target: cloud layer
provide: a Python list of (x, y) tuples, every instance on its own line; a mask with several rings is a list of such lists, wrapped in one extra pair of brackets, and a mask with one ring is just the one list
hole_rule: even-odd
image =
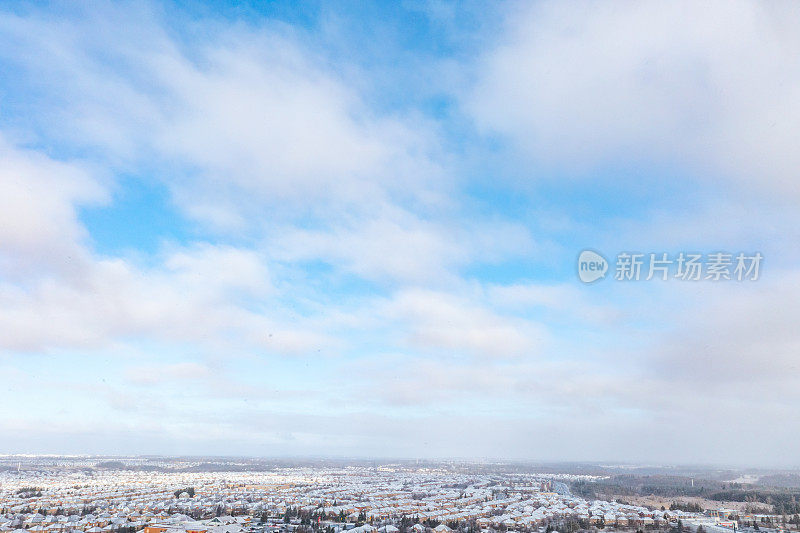
[[(0, 406), (0, 447), (7, 451), (131, 453), (318, 454), (773, 463), (791, 453), (798, 419), (798, 228), (797, 130), (800, 122), (800, 12), (792, 3), (578, 3), (503, 3), (477, 28), (463, 28), (457, 9), (414, 13), (431, 32), (410, 44), (401, 18), (381, 22), (386, 39), (369, 51), (330, 24), (370, 26), (369, 16), (320, 11), (306, 24), (269, 15), (250, 20), (187, 13), (170, 4), (97, 3), (89, 7), (30, 8), (0, 11), (0, 64), (8, 74), (0, 84), (0, 373), (6, 376), (9, 401)], [(581, 286), (574, 273), (576, 256), (586, 246), (606, 251), (761, 250), (767, 257), (762, 280), (749, 284), (614, 283)], [(769, 440), (729, 445), (756, 417)], [(164, 194), (163, 206), (132, 200), (130, 184)], [(124, 247), (115, 242), (131, 219), (149, 231)], [(185, 232), (161, 232), (145, 219), (155, 210)], [(440, 72), (433, 87), (407, 94), (420, 72)], [(99, 228), (89, 215), (100, 212), (112, 228)]]

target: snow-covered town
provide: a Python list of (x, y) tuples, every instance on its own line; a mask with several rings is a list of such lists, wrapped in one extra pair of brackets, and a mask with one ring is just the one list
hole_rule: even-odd
[(26, 469), (7, 466), (0, 474), (0, 533), (259, 533), (280, 532), (371, 533), (528, 532), (592, 530), (653, 530), (674, 528), (723, 532), (737, 528), (723, 509), (695, 513), (645, 507), (612, 501), (588, 500), (571, 494), (569, 483), (592, 476), (525, 473), (459, 473), (450, 468), (415, 467), (387, 464), (368, 466), (316, 467), (287, 467), (261, 471), (168, 471), (151, 462), (149, 469), (111, 464), (105, 468), (92, 468), (94, 461), (70, 461)]

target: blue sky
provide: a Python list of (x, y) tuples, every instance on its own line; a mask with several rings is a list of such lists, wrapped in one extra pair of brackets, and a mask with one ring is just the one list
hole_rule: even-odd
[[(798, 436), (798, 279), (800, 75), (800, 12), (792, 3), (521, 2), (477, 3), (423, 2), (10, 2), (0, 9), (0, 388), (0, 452), (382, 456), (645, 461), (796, 465), (792, 444)], [(622, 252), (761, 252), (765, 259), (757, 282), (614, 281), (613, 261)], [(608, 278), (586, 286), (576, 276), (578, 253), (599, 250), (613, 264)], [(756, 418), (765, 433), (760, 442), (738, 438)]]

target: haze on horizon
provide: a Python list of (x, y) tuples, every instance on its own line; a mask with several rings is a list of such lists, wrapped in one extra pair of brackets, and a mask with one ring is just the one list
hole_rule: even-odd
[[(0, 453), (469, 458), (674, 464), (800, 466), (800, 329), (800, 4), (789, 2), (447, 2), (101, 2), (7, 2), (0, 11)], [(596, 250), (611, 262), (619, 252), (759, 252), (764, 259), (758, 281), (601, 281), (584, 285), (575, 273), (581, 250)]]

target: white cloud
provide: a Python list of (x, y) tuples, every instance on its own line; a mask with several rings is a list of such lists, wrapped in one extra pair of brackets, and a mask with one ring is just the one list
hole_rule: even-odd
[(259, 298), (269, 295), (272, 291), (270, 276), (265, 263), (265, 258), (259, 256), (253, 249), (240, 249), (229, 246), (215, 246), (204, 243), (188, 249), (177, 249), (165, 259), (164, 266), (174, 276), (173, 284), (189, 286), (195, 295), (206, 293), (212, 298), (219, 298), (226, 302), (239, 297)]
[(590, 167), (610, 161), (647, 159), (692, 165), (712, 181), (723, 175), (739, 181), (743, 189), (800, 196), (800, 184), (795, 171), (800, 161), (795, 145), (795, 133), (800, 125), (800, 68), (794, 60), (800, 53), (800, 38), (795, 30), (800, 22), (800, 8), (794, 2), (760, 2), (743, 0), (710, 2), (543, 2), (515, 4), (508, 12), (506, 33), (477, 66), (478, 85), (464, 99), (480, 127), (507, 134), (517, 146), (540, 161), (566, 166)]
[[(442, 152), (432, 126), (422, 118), (373, 112), (355, 88), (359, 70), (350, 65), (334, 65), (302, 44), (302, 37), (277, 24), (254, 28), (220, 26), (206, 21), (207, 40), (189, 46), (172, 36), (157, 14), (130, 6), (102, 4), (81, 16), (51, 20), (34, 12), (26, 17), (4, 14), (0, 26), (0, 35), (10, 62), (21, 62), (22, 79), (47, 94), (29, 120), (70, 147), (86, 150), (116, 167), (155, 166), (186, 213), (222, 231), (262, 228), (264, 218), (294, 220), (307, 216), (326, 218), (332, 214), (357, 213), (383, 202), (410, 202), (431, 207), (441, 205), (449, 180), (438, 156)], [(61, 80), (57, 88), (39, 85), (42, 72)], [(20, 43), (40, 54), (23, 53)], [(50, 116), (58, 116), (57, 130)]]
[(205, 353), (220, 348), (236, 353), (248, 349), (260, 353), (302, 353), (306, 350), (326, 348), (336, 343), (322, 331), (303, 331), (306, 321), (287, 312), (275, 302), (265, 264), (251, 251), (221, 246), (201, 245), (183, 250), (175, 250), (158, 265), (146, 268), (121, 259), (88, 259), (77, 276), (44, 278), (25, 288), (10, 283), (0, 284), (0, 347), (9, 350), (45, 352), (78, 347), (98, 349), (135, 339), (142, 341), (181, 342), (202, 347)]
[(606, 302), (597, 303), (598, 298), (592, 298), (573, 283), (556, 285), (534, 284), (494, 285), (487, 288), (488, 297), (492, 304), (499, 307), (520, 311), (528, 311), (542, 309), (552, 312), (557, 311), (579, 320), (596, 324), (610, 324), (619, 319), (622, 314), (618, 308)]
[(87, 234), (76, 216), (77, 206), (100, 203), (108, 199), (104, 187), (79, 165), (59, 162), (35, 151), (19, 149), (0, 136), (0, 273), (23, 280), (53, 271), (65, 272), (79, 269), (84, 257), (80, 244)]
[(537, 323), (499, 314), (479, 303), (448, 293), (423, 290), (406, 290), (397, 294), (381, 312), (388, 321), (399, 326), (401, 331), (406, 331), (405, 340), (409, 345), (423, 350), (443, 353), (451, 357), (476, 356), (502, 359), (524, 356), (534, 359), (548, 339), (547, 330)]
[(191, 361), (177, 363), (157, 365), (138, 366), (127, 369), (126, 373), (127, 377), (132, 383), (143, 385), (150, 385), (160, 383), (165, 381), (184, 380), (196, 380), (208, 377), (212, 375), (212, 371), (207, 365)]
[(796, 326), (800, 313), (800, 271), (774, 271), (767, 278), (728, 290), (715, 287), (698, 294), (694, 291), (682, 291), (683, 304), (680, 313), (681, 321), (674, 324), (667, 338), (658, 338), (658, 348), (653, 351), (652, 374), (662, 374), (666, 379), (688, 383), (691, 387), (700, 384), (724, 396), (735, 394), (718, 390), (733, 387), (741, 387), (736, 394), (745, 394), (748, 389), (760, 391), (764, 398), (779, 393), (789, 403), (797, 402), (797, 386), (800, 382), (800, 364), (797, 359), (800, 341)]
[(281, 232), (272, 240), (276, 258), (293, 261), (326, 261), (344, 271), (375, 281), (395, 281), (425, 285), (434, 285), (458, 279), (458, 269), (473, 263), (494, 263), (510, 257), (518, 257), (535, 250), (535, 244), (525, 226), (494, 220), (476, 220), (465, 223), (456, 223), (455, 216), (446, 214), (427, 220), (405, 210), (386, 204), (368, 217), (350, 217), (334, 222), (324, 229), (309, 229), (289, 228)]

